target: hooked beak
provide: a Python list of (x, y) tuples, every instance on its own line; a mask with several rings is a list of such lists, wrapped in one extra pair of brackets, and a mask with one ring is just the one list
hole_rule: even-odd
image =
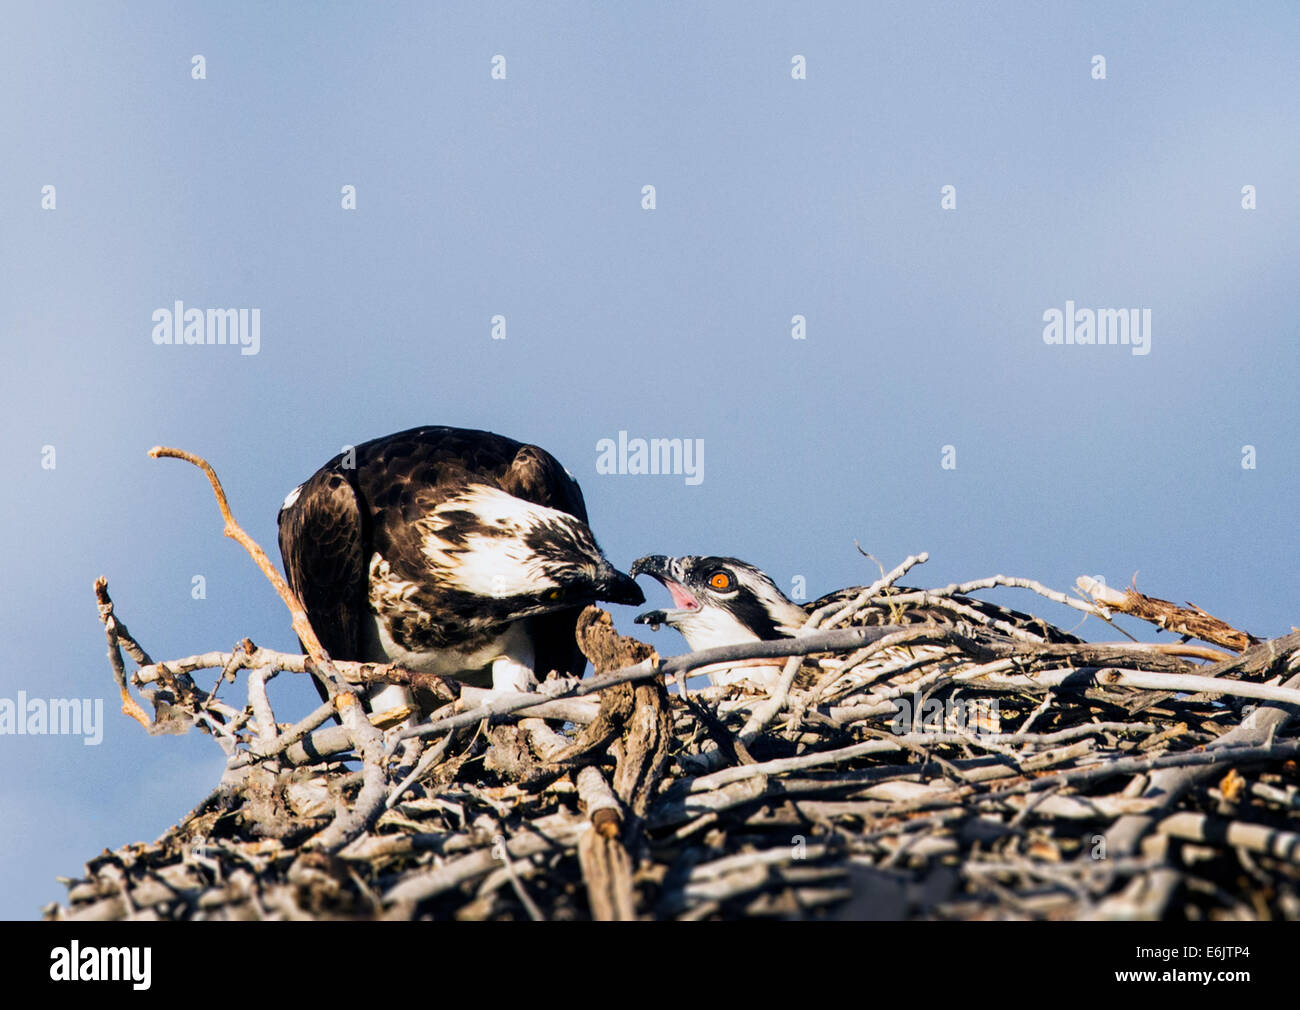
[(633, 578), (607, 565), (597, 582), (598, 598), (603, 601), (635, 606), (645, 603), (644, 593)]
[(672, 571), (671, 567), (674, 560), (664, 555), (647, 555), (639, 558), (634, 561), (629, 570), (633, 577), (643, 574), (648, 574), (661, 580), (665, 577), (671, 577)]
[(634, 562), (630, 569), (632, 576), (647, 574), (661, 582), (669, 591), (677, 607), (673, 609), (657, 609), (644, 612), (634, 617), (634, 623), (647, 624), (656, 629), (661, 623), (675, 626), (678, 621), (698, 612), (701, 608), (700, 602), (684, 584), (684, 577), (678, 560), (662, 555), (642, 556)]

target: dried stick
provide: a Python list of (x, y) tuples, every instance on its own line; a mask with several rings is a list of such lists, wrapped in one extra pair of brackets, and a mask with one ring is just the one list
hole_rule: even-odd
[(1165, 818), (1156, 825), (1155, 831), (1173, 837), (1196, 842), (1207, 842), (1243, 848), (1300, 864), (1300, 834), (1271, 828), (1265, 825), (1243, 823), (1239, 821), (1226, 821), (1193, 812), (1180, 812)]
[(853, 613), (912, 568), (929, 560), (929, 555), (926, 551), (908, 557), (894, 569), (867, 587), (854, 599), (842, 605), (835, 603), (829, 604), (810, 615), (804, 625), (805, 630), (817, 628), (831, 629), (849, 617)]
[(224, 524), (223, 535), (235, 540), (244, 548), (281, 598), (290, 613), (292, 624), (295, 632), (313, 660), (326, 655), (300, 602), (271, 562), (263, 550), (238, 524), (231, 513), (225, 492), (212, 466), (203, 458), (183, 450), (155, 445), (147, 454), (153, 458), (176, 458), (186, 461), (199, 468), (210, 481)]
[[(1238, 726), (1208, 746), (1207, 753), (1244, 746), (1248, 747), (1272, 740), (1277, 731), (1293, 717), (1295, 711), (1268, 704), (1257, 709)], [(1188, 767), (1159, 771), (1151, 776), (1141, 795), (1159, 798), (1167, 809), (1200, 779), (1213, 770)], [(1153, 816), (1133, 816), (1121, 818), (1106, 833), (1108, 850), (1125, 855), (1133, 853), (1141, 839), (1153, 825)], [(1285, 689), (1300, 690), (1300, 675), (1295, 675), (1285, 683)], [(1266, 642), (1248, 651), (1267, 650), (1272, 643)]]
[(978, 590), (999, 587), (1010, 587), (1027, 589), (1054, 602), (1102, 619), (1106, 616), (1102, 609), (1088, 602), (1049, 588), (1034, 580), (998, 574), (987, 578), (952, 584), (938, 589), (927, 590), (927, 595), (934, 596), (968, 595)]
[[(1300, 689), (1241, 681), (1231, 681), (1195, 675), (1109, 669), (1097, 670), (1080, 670), (1073, 667), (1041, 671), (1023, 676), (999, 677), (993, 682), (1008, 686), (1063, 686), (1096, 684), (1172, 692), (1185, 692), (1224, 695), (1259, 699), (1300, 706)], [(953, 676), (956, 681), (967, 681), (971, 678), (965, 672)]]
[[(115, 617), (113, 604), (107, 592), (107, 579), (101, 575), (93, 582), (98, 603), (100, 620), (104, 624), (108, 643), (108, 655), (112, 666), (114, 679), (119, 688), (122, 704), (122, 712), (134, 719), (147, 729), (152, 728), (152, 720), (130, 694), (127, 684), (124, 664), (119, 643), (124, 640), (134, 643), (126, 629)], [(141, 659), (148, 661), (148, 656), (136, 646)]]
[(1096, 579), (1082, 575), (1076, 582), (1077, 589), (1091, 596), (1095, 601), (1109, 609), (1134, 616), (1153, 624), (1162, 629), (1224, 646), (1239, 653), (1260, 640), (1242, 631), (1190, 604), (1185, 608), (1165, 600), (1139, 593), (1134, 585), (1123, 592), (1113, 589)]
[(184, 460), (199, 468), (209, 480), (224, 522), (224, 533), (242, 546), (275, 589), (290, 613), (292, 625), (313, 663), (314, 669), (323, 682), (356, 749), (363, 761), (363, 787), (352, 810), (334, 820), (315, 840), (318, 847), (333, 851), (340, 848), (363, 830), (378, 816), (388, 792), (387, 777), (383, 770), (384, 747), (382, 734), (366, 718), (360, 700), (338, 673), (315, 633), (300, 601), (272, 565), (262, 548), (238, 524), (232, 514), (223, 488), (212, 466), (203, 457), (175, 448), (156, 446), (147, 453), (154, 458), (175, 458)]

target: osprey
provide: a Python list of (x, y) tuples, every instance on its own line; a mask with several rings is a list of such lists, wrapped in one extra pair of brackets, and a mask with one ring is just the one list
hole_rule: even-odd
[[(655, 625), (666, 624), (680, 631), (692, 651), (715, 647), (795, 636), (812, 612), (831, 603), (852, 601), (867, 587), (844, 588), (803, 606), (791, 602), (761, 569), (732, 557), (690, 555), (678, 558), (655, 555), (638, 558), (630, 569), (632, 575), (648, 574), (660, 581), (671, 593), (676, 609), (646, 611), (635, 618), (635, 622)], [(991, 619), (1004, 622), (1050, 642), (1079, 642), (1077, 638), (1037, 618), (963, 595), (951, 598)], [(938, 621), (951, 624), (957, 619), (953, 613), (938, 607), (911, 607), (898, 614), (885, 596), (872, 601), (854, 621), (861, 625)], [(897, 586), (898, 594), (918, 591)]]
[[(542, 449), (485, 431), (426, 426), (374, 439), (332, 459), (287, 496), (278, 517), (280, 547), (287, 580), (304, 605), (312, 627), (333, 659), (387, 662), (504, 691), (526, 689), (551, 670), (580, 675), (586, 662), (575, 641), (576, 617), (586, 604), (598, 600), (637, 605), (645, 598), (633, 579), (609, 565), (591, 533), (580, 486), (554, 458)], [(401, 688), (384, 690), (371, 703), (407, 700)]]

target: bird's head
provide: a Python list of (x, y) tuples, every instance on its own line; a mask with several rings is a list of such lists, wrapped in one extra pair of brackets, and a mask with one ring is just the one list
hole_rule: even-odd
[(652, 625), (667, 624), (682, 634), (693, 651), (713, 647), (789, 637), (800, 627), (807, 616), (801, 608), (789, 601), (764, 572), (752, 565), (731, 557), (694, 555), (672, 558), (660, 554), (638, 558), (630, 568), (632, 576), (647, 574), (659, 580), (672, 596), (674, 608), (646, 611), (635, 618), (635, 622)]
[(615, 569), (605, 558), (586, 523), (569, 513), (528, 502), (488, 485), (469, 485), (461, 492), (446, 499), (420, 521), (423, 552), (443, 586), (458, 595), (481, 602), (484, 611), (499, 619), (515, 620), (602, 601), (634, 605), (644, 603), (644, 595), (632, 577)]

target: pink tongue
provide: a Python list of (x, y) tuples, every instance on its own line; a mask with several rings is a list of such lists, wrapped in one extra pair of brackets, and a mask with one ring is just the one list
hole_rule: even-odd
[(671, 581), (666, 581), (666, 585), (673, 599), (674, 604), (679, 608), (697, 609), (699, 605), (698, 602), (683, 586)]

